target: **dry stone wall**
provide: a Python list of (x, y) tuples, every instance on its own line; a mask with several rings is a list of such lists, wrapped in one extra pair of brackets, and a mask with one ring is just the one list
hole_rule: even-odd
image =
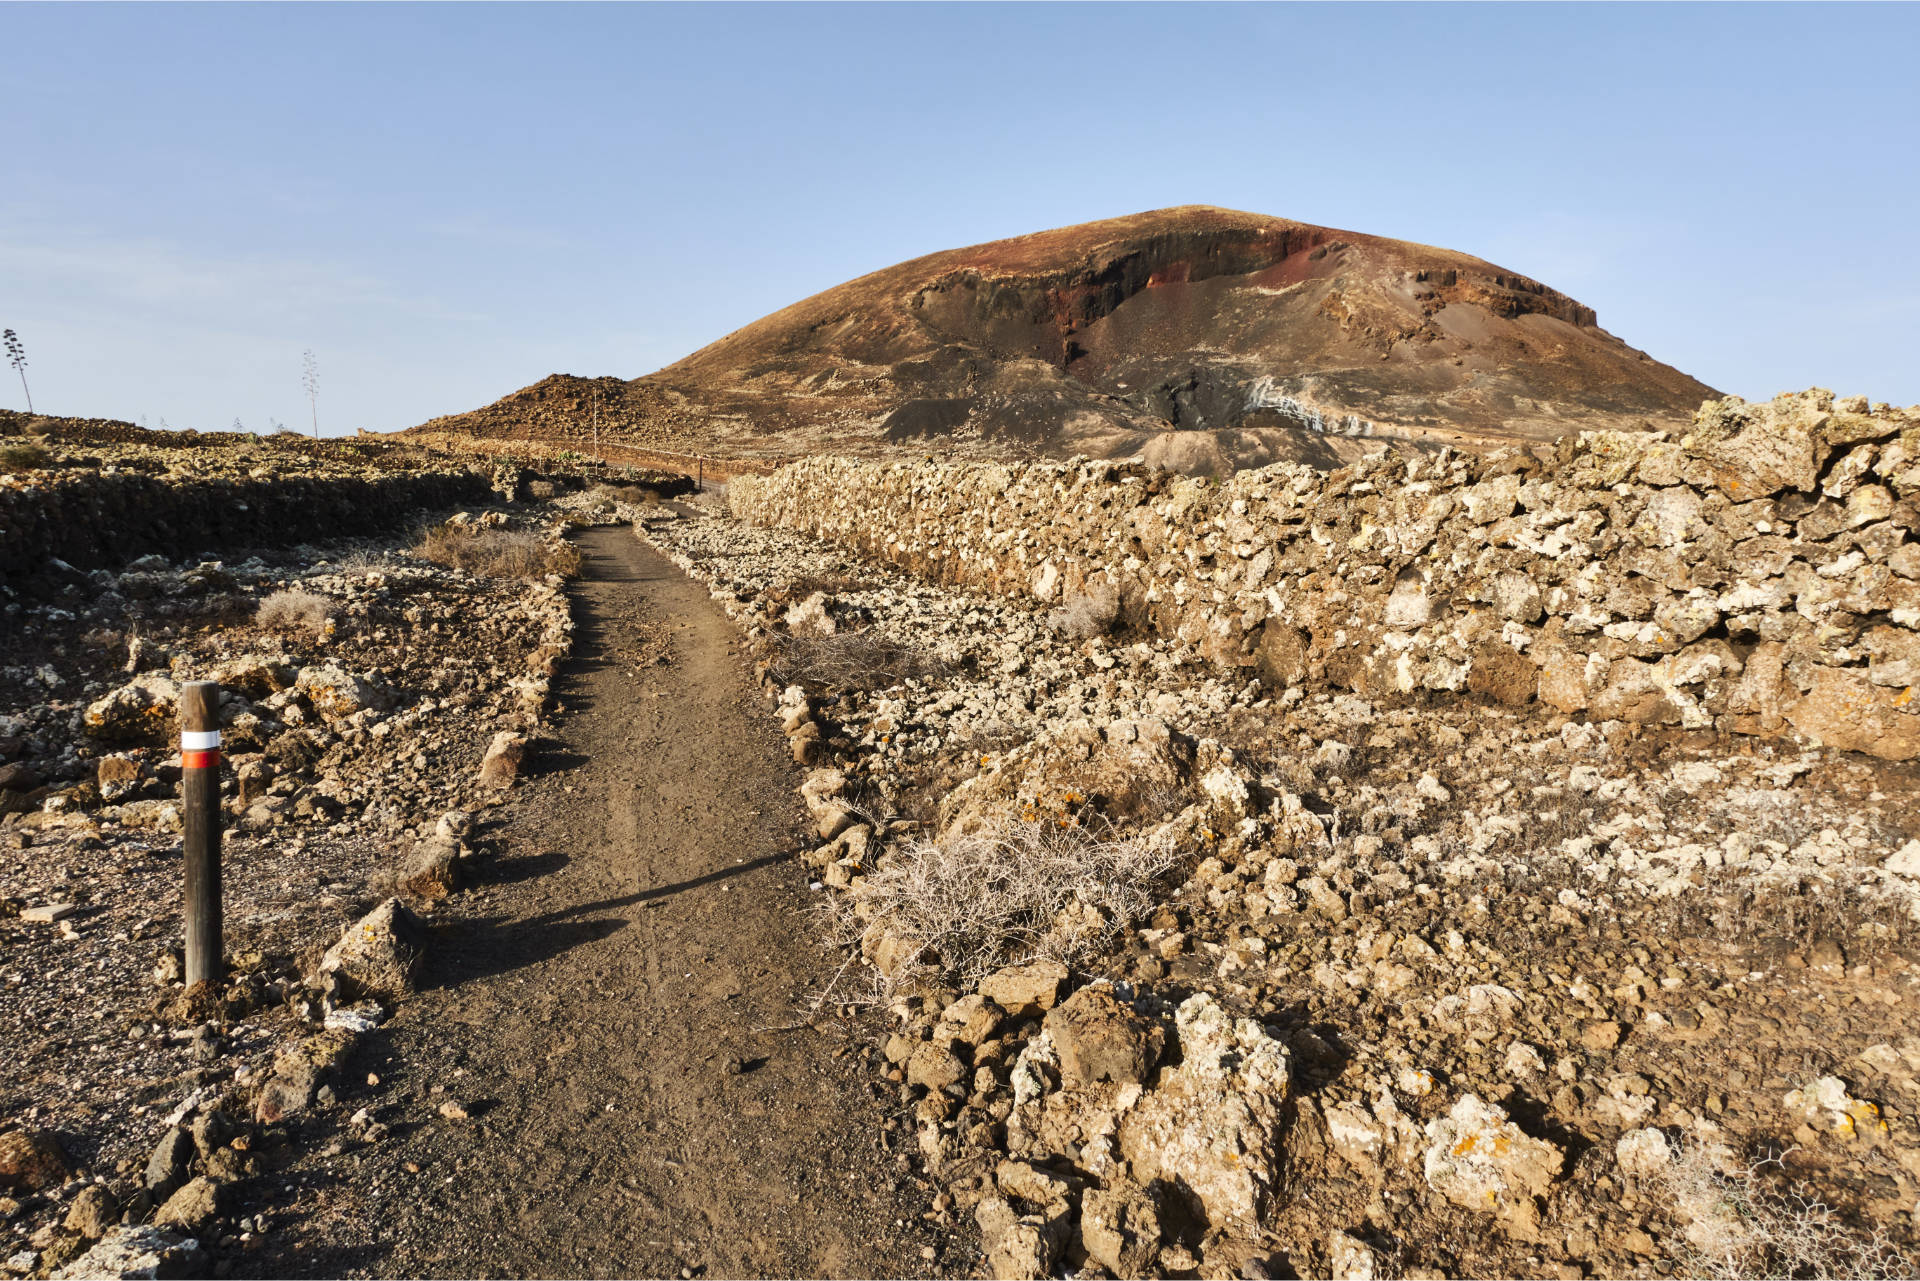
[(47, 574), (54, 558), (80, 569), (114, 566), (150, 552), (173, 556), (209, 551), (369, 533), (399, 527), (418, 510), (488, 500), (492, 495), (492, 476), (485, 470), (451, 468), (306, 474), (152, 475), (132, 470), (81, 468), (0, 474), (0, 586), (28, 588)]
[(1815, 389), (1752, 405), (1734, 397), (1705, 404), (1687, 434), (1584, 433), (1535, 452), (1509, 450), (1487, 455), (1381, 453), (1330, 473), (1284, 463), (1215, 483), (1124, 463), (944, 464), (811, 459), (730, 486), (736, 516), (826, 537), (932, 579), (1054, 601), (1085, 591), (1118, 593), (1122, 622), (1190, 642), (1213, 662), (1249, 670), (1275, 686), (1325, 682), (1375, 697), (1466, 694), (1604, 720), (1760, 735), (1798, 734), (1822, 744), (1903, 761), (1920, 756), (1920, 408), (1901, 410)]

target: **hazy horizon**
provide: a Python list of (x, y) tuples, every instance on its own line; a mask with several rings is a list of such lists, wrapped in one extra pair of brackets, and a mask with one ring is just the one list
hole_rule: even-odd
[[(1542, 281), (1594, 307), (1605, 330), (1712, 385), (1754, 400), (1815, 384), (1903, 404), (1920, 401), (1920, 262), (1910, 224), (1920, 186), (1920, 87), (1897, 73), (1920, 33), (1914, 6), (312, 6), (7, 5), (0, 19), (20, 57), (5, 69), (9, 184), (0, 201), (0, 324), (21, 334), (37, 410), (205, 429), (308, 427), (300, 355), (317, 353), (322, 431), (389, 430), (484, 404), (553, 372), (633, 377), (656, 370), (764, 314), (863, 273), (940, 249), (1175, 204), (1218, 205), (1458, 249)], [(0, 368), (0, 408), (26, 408), (18, 378)]]

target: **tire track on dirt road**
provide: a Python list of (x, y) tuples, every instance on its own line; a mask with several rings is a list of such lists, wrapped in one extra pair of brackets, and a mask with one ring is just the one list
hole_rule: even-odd
[[(728, 1276), (915, 1275), (938, 1267), (921, 1252), (938, 1241), (917, 1222), (925, 1201), (895, 1155), (877, 1147), (884, 1112), (832, 1028), (768, 1031), (797, 1023), (834, 968), (812, 936), (808, 897), (790, 854), (804, 838), (795, 769), (744, 667), (738, 633), (706, 593), (622, 528), (583, 531), (586, 572), (574, 588), (577, 652), (556, 684), (558, 748), (550, 744), (508, 804), (489, 816), (506, 847), (488, 884), (457, 901), (455, 922), (438, 930), (423, 988), (362, 1051), (353, 1073), (380, 1072), (388, 1085), (368, 1099), (395, 1128), (388, 1142), (329, 1157), (310, 1214), (260, 1259), (263, 1274)], [(659, 624), (671, 628), (671, 661), (635, 666), (634, 637)], [(457, 1102), (471, 1119), (444, 1120), (441, 1103)]]

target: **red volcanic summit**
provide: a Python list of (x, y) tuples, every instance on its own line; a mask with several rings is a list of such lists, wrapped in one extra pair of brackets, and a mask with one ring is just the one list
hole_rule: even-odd
[(826, 451), (1124, 456), (1143, 451), (1177, 462), (1335, 461), (1372, 435), (1474, 442), (1549, 437), (1586, 428), (1680, 425), (1714, 390), (1599, 329), (1593, 309), (1521, 274), (1451, 250), (1197, 205), (1111, 219), (928, 255), (861, 277), (776, 312), (638, 380), (550, 378), (477, 412), (434, 420), (423, 429), (493, 436), (575, 437), (597, 387), (602, 427), (636, 443), (719, 452), (796, 455)]

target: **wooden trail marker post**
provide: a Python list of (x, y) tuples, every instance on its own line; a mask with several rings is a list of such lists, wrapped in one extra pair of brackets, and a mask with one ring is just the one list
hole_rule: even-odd
[(185, 881), (185, 982), (190, 986), (197, 982), (216, 982), (223, 977), (223, 943), (220, 794), (221, 742), (218, 717), (219, 686), (213, 682), (189, 682), (181, 688), (180, 702)]

